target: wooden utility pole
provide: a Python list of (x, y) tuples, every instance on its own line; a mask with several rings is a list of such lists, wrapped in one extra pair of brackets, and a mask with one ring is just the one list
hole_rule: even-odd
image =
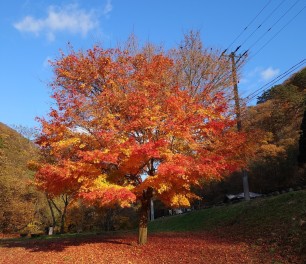
[[(234, 88), (233, 86), (234, 94), (235, 108), (235, 112), (237, 121), (237, 130), (240, 132), (242, 129), (241, 114), (240, 105), (240, 101), (239, 97), (238, 88), (237, 74), (236, 67), (235, 54), (236, 53), (232, 52), (231, 53), (229, 56), (231, 60), (232, 68), (232, 75)], [(242, 173), (243, 184), (244, 196), (245, 200), (248, 201), (250, 200), (249, 186), (248, 181), (248, 174), (246, 170), (243, 170)]]
[(154, 212), (154, 203), (153, 198), (151, 198), (150, 207), (150, 221), (154, 221), (155, 217)]
[(237, 123), (237, 128), (239, 132), (242, 130), (241, 115), (240, 107), (240, 103), (238, 89), (237, 73), (236, 70), (235, 53), (233, 52), (228, 56), (230, 56), (232, 68), (233, 87), (234, 95), (235, 107), (235, 111)]

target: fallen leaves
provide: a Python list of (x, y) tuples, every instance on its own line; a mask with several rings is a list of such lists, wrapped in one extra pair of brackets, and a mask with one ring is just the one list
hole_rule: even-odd
[(128, 263), (132, 264), (161, 263), (167, 264), (176, 263), (191, 263), (195, 264), (200, 263), (220, 264), (243, 263), (302, 263), (298, 258), (282, 255), (274, 247), (270, 247), (263, 241), (254, 245), (249, 241), (241, 239), (236, 239), (232, 236), (222, 236), (205, 232), (200, 233), (163, 233), (150, 235), (148, 244), (141, 246), (137, 245), (134, 234), (111, 236), (107, 237), (101, 235), (64, 239), (40, 240), (34, 240), (2, 242), (0, 248), (0, 263), (32, 263), (101, 263), (114, 264)]

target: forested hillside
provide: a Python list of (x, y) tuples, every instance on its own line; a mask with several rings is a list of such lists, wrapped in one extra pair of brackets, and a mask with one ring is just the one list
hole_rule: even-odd
[(32, 142), (22, 136), (14, 130), (0, 122), (0, 232), (15, 232), (21, 229), (29, 223), (34, 221), (39, 215), (40, 211), (39, 197), (41, 196), (30, 183), (30, 181), (33, 177), (33, 173), (27, 167), (28, 160), (35, 158), (38, 154), (38, 150)]
[(255, 158), (250, 164), (250, 179), (253, 189), (264, 192), (301, 185), (305, 183), (305, 172), (302, 164), (298, 164), (299, 146), (299, 142), (301, 131), (301, 124), (305, 108), (306, 82), (306, 67), (281, 84), (277, 85), (266, 91), (259, 97), (257, 105), (248, 109), (245, 118), (245, 127), (250, 130), (253, 129), (261, 131), (262, 140)]
[[(305, 144), (299, 151), (299, 144), (301, 132), (301, 125), (305, 109), (306, 89), (306, 68), (304, 68), (279, 85), (277, 85), (266, 91), (259, 97), (256, 105), (245, 108), (243, 116), (243, 126), (245, 131), (253, 133), (256, 141), (256, 154), (253, 158), (249, 160), (249, 179), (250, 191), (254, 192), (265, 193), (284, 190), (301, 185), (305, 185), (306, 181), (305, 172), (305, 162), (298, 162), (299, 152), (305, 153)], [(238, 193), (242, 192), (242, 177), (241, 173), (237, 172), (224, 181), (212, 183), (203, 186), (203, 195), (206, 200), (221, 200), (227, 193)]]
[[(35, 160), (39, 159), (39, 151), (33, 142), (23, 136), (13, 129), (0, 122), (0, 233), (40, 233), (44, 232), (46, 227), (54, 225), (56, 231), (60, 231), (63, 203), (61, 196), (48, 196), (48, 201), (46, 198), (47, 193), (37, 189), (33, 182), (34, 172), (28, 168), (29, 161)], [(120, 228), (127, 228), (133, 226), (135, 223), (129, 219), (131, 213), (134, 217), (134, 209), (128, 210), (121, 209), (115, 206), (105, 208), (85, 207), (80, 200), (76, 200), (73, 204), (69, 204), (69, 209), (65, 214), (65, 225), (62, 230), (69, 231), (84, 231), (98, 228), (100, 230), (112, 230)], [(49, 206), (52, 206), (54, 216), (53, 220)]]

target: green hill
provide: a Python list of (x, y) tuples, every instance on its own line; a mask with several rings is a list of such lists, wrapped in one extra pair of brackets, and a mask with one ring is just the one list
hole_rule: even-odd
[(301, 254), (306, 251), (306, 189), (268, 198), (261, 198), (245, 202), (234, 204), (221, 206), (195, 211), (181, 215), (160, 218), (150, 223), (149, 228), (150, 232), (184, 232), (188, 231), (197, 232), (211, 232), (222, 236), (231, 237), (238, 241), (245, 240), (255, 245), (258, 243), (266, 243), (280, 249), (290, 251), (296, 252), (296, 254)]

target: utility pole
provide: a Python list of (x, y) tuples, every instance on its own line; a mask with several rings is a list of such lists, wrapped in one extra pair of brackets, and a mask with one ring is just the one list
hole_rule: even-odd
[[(239, 97), (238, 88), (237, 73), (236, 69), (235, 52), (231, 52), (229, 56), (231, 60), (232, 70), (233, 85), (234, 85), (233, 89), (234, 93), (235, 109), (235, 111), (237, 122), (237, 129), (239, 132), (242, 131), (241, 113), (240, 106), (240, 101)], [(248, 201), (250, 200), (249, 186), (248, 181), (248, 175), (247, 171), (243, 169), (242, 172), (243, 185), (244, 195), (245, 200)]]
[(153, 198), (151, 198), (150, 205), (150, 220), (153, 221), (154, 221), (155, 218), (154, 213), (154, 203)]

